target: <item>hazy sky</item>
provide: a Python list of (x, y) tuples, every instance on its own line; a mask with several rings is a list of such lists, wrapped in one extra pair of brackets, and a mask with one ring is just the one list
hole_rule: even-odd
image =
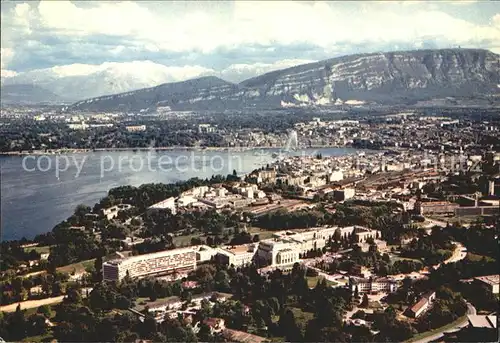
[(213, 1), (199, 2), (180, 1), (176, 2), (109, 2), (31, 1), (27, 2), (3, 1), (1, 5), (1, 62), (2, 76), (37, 69), (72, 65), (61, 69), (61, 73), (85, 73), (89, 65), (99, 65), (106, 62), (127, 62), (148, 60), (175, 68), (179, 72), (188, 74), (200, 67), (218, 71), (253, 74), (267, 68), (285, 66), (352, 53), (429, 48), (468, 47), (489, 49), (500, 54), (500, 3), (492, 1), (459, 1), (417, 2), (408, 1), (366, 2), (349, 1), (339, 2), (256, 2), (244, 1), (222, 2)]

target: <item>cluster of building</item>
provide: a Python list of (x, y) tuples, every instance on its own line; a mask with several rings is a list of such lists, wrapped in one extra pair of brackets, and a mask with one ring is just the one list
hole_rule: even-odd
[(237, 183), (232, 186), (229, 191), (224, 185), (206, 186), (202, 186), (196, 187), (182, 193), (177, 198), (173, 197), (168, 198), (149, 207), (150, 210), (157, 209), (168, 209), (175, 214), (179, 209), (188, 207), (201, 209), (206, 208), (220, 209), (225, 208), (240, 208), (248, 206), (252, 204), (267, 204), (269, 200), (265, 192), (259, 189), (257, 185), (253, 184), (246, 185)]
[[(437, 184), (446, 181), (450, 172), (461, 170), (472, 170), (484, 156), (468, 154), (456, 159), (451, 155), (439, 155), (416, 150), (414, 151), (392, 151), (381, 153), (360, 153), (344, 156), (308, 156), (291, 156), (279, 159), (264, 170), (256, 170), (249, 175), (257, 184), (264, 183), (294, 185), (300, 192), (301, 197), (308, 199), (327, 197), (336, 201), (357, 200), (375, 202), (380, 201), (397, 203), (401, 209), (423, 215), (445, 215), (460, 216), (493, 215), (499, 212), (500, 204), (500, 174), (489, 180), (487, 189), (474, 194), (463, 194), (443, 200), (439, 200), (416, 195), (426, 184), (433, 183)], [(500, 160), (500, 154), (487, 153), (486, 156), (494, 161)], [(460, 200), (460, 206), (456, 201)]]
[(182, 248), (112, 260), (103, 263), (103, 280), (120, 280), (127, 276), (135, 278), (166, 275), (176, 273), (180, 275), (195, 269), (197, 264), (216, 259), (222, 263), (238, 267), (256, 262), (259, 266), (290, 267), (295, 263), (300, 261), (302, 256), (312, 250), (321, 249), (327, 245), (328, 241), (336, 236), (341, 239), (350, 239), (355, 244), (365, 244), (369, 241), (380, 242), (380, 231), (358, 226), (349, 227), (326, 227), (289, 231), (282, 231), (274, 233), (272, 238), (263, 240), (257, 243), (219, 247), (215, 248), (203, 245)]

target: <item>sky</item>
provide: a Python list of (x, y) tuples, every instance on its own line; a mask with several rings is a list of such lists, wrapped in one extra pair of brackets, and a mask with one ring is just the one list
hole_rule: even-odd
[(451, 1), (342, 1), (338, 2), (206, 1), (200, 2), (178, 1), (73, 2), (72, 1), (1, 1), (1, 61), (2, 77), (50, 67), (55, 74), (83, 75), (111, 62), (115, 65), (137, 61), (149, 61), (166, 66), (180, 79), (189, 78), (211, 70), (232, 81), (255, 75), (261, 72), (347, 54), (429, 48), (449, 48), (453, 47), (484, 48), (500, 54), (500, 2), (459, 0)]

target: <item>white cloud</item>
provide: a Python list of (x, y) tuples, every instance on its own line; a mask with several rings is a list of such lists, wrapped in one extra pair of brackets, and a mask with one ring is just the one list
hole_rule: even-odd
[(33, 83), (64, 97), (72, 99), (79, 99), (117, 93), (154, 86), (164, 83), (182, 81), (202, 76), (215, 75), (232, 82), (238, 82), (268, 72), (307, 63), (314, 62), (310, 60), (289, 59), (278, 61), (274, 63), (236, 64), (231, 65), (219, 72), (213, 69), (196, 65), (174, 66), (167, 66), (150, 61), (114, 62), (106, 62), (98, 65), (86, 64), (73, 64), (33, 70), (27, 72), (17, 73), (2, 69), (2, 83), (15, 84)]
[(446, 3), (448, 4), (456, 6), (465, 6), (477, 3), (479, 1), (477, 0), (453, 0)]
[(13, 58), (14, 54), (14, 51), (10, 48), (0, 48), (0, 59), (1, 69), (2, 69), (6, 68)]
[[(185, 52), (195, 50), (209, 53), (220, 47), (233, 48), (253, 44), (267, 45), (303, 43), (311, 43), (327, 49), (338, 42), (351, 42), (359, 44), (366, 42), (391, 42), (410, 41), (432, 37), (459, 43), (471, 42), (493, 37), (500, 42), (500, 32), (498, 27), (473, 24), (436, 10), (429, 11), (429, 4), (411, 1), (361, 3), (357, 11), (325, 2), (313, 2), (309, 3), (272, 1), (263, 2), (235, 1), (226, 14), (197, 11), (168, 12), (168, 2), (163, 12), (157, 12), (149, 9), (146, 3), (123, 2), (97, 3), (83, 7), (68, 1), (42, 1), (35, 7), (25, 3), (19, 4), (14, 8), (16, 23), (29, 30), (39, 27), (56, 35), (81, 37), (103, 34), (114, 36), (128, 36), (148, 51)], [(122, 47), (110, 48), (111, 53), (120, 54)], [(468, 0), (455, 2), (471, 4)]]
[(499, 13), (495, 15), (494, 15), (491, 20), (492, 24), (492, 25), (498, 29), (500, 29), (500, 13)]
[(291, 59), (286, 59), (270, 63), (238, 64), (233, 64), (219, 71), (197, 65), (169, 66), (148, 61), (116, 62), (106, 62), (98, 65), (88, 64), (73, 64), (33, 70), (21, 73), (5, 70), (7, 76), (17, 76), (8, 81), (14, 83), (35, 83), (48, 88), (54, 88), (53, 82), (60, 92), (64, 92), (64, 87), (58, 87), (62, 80), (79, 80), (97, 78), (102, 78), (106, 76), (120, 80), (133, 80), (133, 83), (144, 87), (153, 86), (161, 83), (182, 81), (206, 75), (217, 75), (230, 82), (237, 82), (272, 71), (314, 62), (313, 60)]
[(1, 77), (3, 82), (3, 78), (8, 78), (13, 77), (17, 75), (17, 72), (10, 70), (1, 69)]
[(33, 83), (49, 90), (63, 97), (74, 99), (88, 98), (108, 94), (120, 93), (137, 89), (155, 86), (163, 83), (181, 81), (201, 76), (215, 74), (215, 70), (196, 65), (176, 66), (167, 66), (149, 61), (133, 61), (120, 63), (114, 62), (106, 62), (99, 65), (81, 64), (74, 64), (34, 70), (17, 74), (3, 80), (4, 83), (17, 84)]
[[(500, 13), (491, 13), (491, 21), (480, 24), (461, 19), (436, 3), (415, 1), (331, 2), (240, 1), (219, 3), (215, 6), (207, 6), (202, 3), (174, 2), (155, 3), (143, 2), (98, 2), (76, 3), (68, 1), (42, 1), (37, 4), (28, 2), (2, 7), (2, 69), (29, 70), (32, 59), (46, 66), (76, 62), (102, 62), (106, 60), (147, 59), (161, 60), (177, 53), (182, 54), (182, 62), (192, 65), (204, 64), (203, 55), (213, 55), (216, 59), (219, 51), (230, 52), (231, 58), (224, 61), (225, 65), (234, 64), (226, 69), (217, 73), (233, 80), (240, 80), (255, 74), (279, 68), (282, 61), (273, 63), (267, 62), (287, 58), (303, 59), (331, 57), (341, 54), (403, 48), (446, 47), (455, 46), (496, 49), (500, 46)], [(96, 69), (95, 65), (77, 64), (61, 70), (61, 73), (86, 73), (85, 68)], [(260, 53), (265, 54), (266, 63), (249, 64), (245, 56), (252, 55), (254, 62)], [(300, 45), (312, 47), (307, 50), (290, 50), (284, 55), (286, 46), (295, 49)], [(481, 9), (482, 3), (474, 4), (468, 0), (456, 0)], [(18, 58), (12, 63), (14, 52)], [(455, 13), (463, 9), (454, 8)], [(317, 52), (322, 56), (312, 55)]]

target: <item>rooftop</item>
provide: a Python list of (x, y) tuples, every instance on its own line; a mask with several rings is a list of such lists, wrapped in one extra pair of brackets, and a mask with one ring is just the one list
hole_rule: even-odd
[(416, 313), (423, 307), (428, 303), (428, 298), (424, 297), (422, 297), (416, 304), (412, 306), (410, 310), (414, 313)]
[(227, 339), (234, 342), (247, 343), (260, 343), (267, 340), (266, 338), (259, 336), (247, 333), (248, 332), (239, 331), (230, 329), (226, 329), (223, 333), (223, 336)]
[(243, 254), (250, 252), (251, 252), (250, 245), (239, 245), (235, 246), (231, 246), (225, 247), (221, 250), (224, 250), (234, 255)]
[(194, 250), (190, 247), (186, 248), (179, 248), (170, 250), (166, 250), (158, 252), (156, 252), (148, 254), (138, 255), (126, 258), (120, 259), (111, 260), (103, 263), (107, 264), (118, 265), (124, 262), (135, 262), (147, 259), (163, 257), (164, 256), (174, 255), (179, 254), (190, 252), (194, 252)]
[(490, 285), (498, 285), (500, 282), (500, 274), (495, 274), (497, 275), (490, 275), (477, 277), (474, 279), (481, 281)]
[(496, 329), (497, 327), (497, 316), (495, 315), (467, 315), (470, 326), (474, 327), (475, 328), (489, 328)]

